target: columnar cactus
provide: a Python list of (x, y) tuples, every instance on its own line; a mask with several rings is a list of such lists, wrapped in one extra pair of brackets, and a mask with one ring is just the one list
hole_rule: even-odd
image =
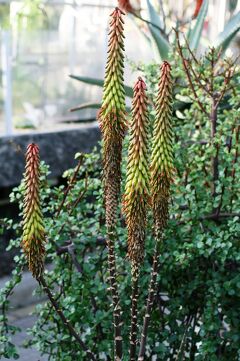
[(161, 67), (161, 73), (158, 94), (156, 101), (156, 118), (154, 126), (151, 162), (151, 182), (152, 204), (155, 226), (155, 231), (157, 236), (166, 226), (168, 218), (168, 209), (170, 186), (173, 179), (173, 154), (172, 141), (173, 135), (171, 122), (172, 112), (172, 91), (171, 68), (168, 62), (165, 61)]
[(148, 155), (149, 151), (149, 124), (147, 106), (146, 86), (140, 76), (134, 87), (134, 95), (132, 105), (132, 120), (130, 124), (130, 135), (128, 155), (127, 176), (124, 199), (124, 208), (126, 215), (126, 220), (128, 231), (128, 255), (131, 261), (133, 268), (137, 267), (143, 261), (144, 253), (144, 243), (146, 224), (146, 217), (149, 200), (149, 159)]
[(123, 82), (124, 58), (124, 41), (122, 11), (117, 7), (111, 15), (108, 49), (108, 57), (107, 61), (104, 85), (102, 106), (99, 113), (99, 118), (103, 139), (103, 173), (106, 214), (106, 223), (108, 228), (112, 228), (116, 222), (117, 207), (120, 193), (121, 171), (121, 162), (122, 144), (125, 128), (125, 94)]
[(26, 163), (24, 179), (25, 190), (23, 216), (23, 227), (22, 246), (28, 260), (28, 266), (34, 277), (38, 279), (42, 274), (44, 267), (44, 261), (45, 249), (44, 245), (45, 241), (45, 234), (40, 202), (40, 171), (39, 167), (40, 163), (39, 156), (39, 147), (35, 144), (31, 144), (27, 146), (26, 159)]

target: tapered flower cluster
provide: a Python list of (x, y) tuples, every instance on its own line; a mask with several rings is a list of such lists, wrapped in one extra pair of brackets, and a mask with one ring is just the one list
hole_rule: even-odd
[(40, 193), (40, 171), (39, 167), (40, 163), (39, 156), (39, 147), (35, 144), (30, 144), (27, 149), (26, 156), (26, 163), (24, 179), (25, 185), (24, 205), (23, 214), (23, 229), (22, 246), (28, 260), (29, 269), (35, 278), (39, 278), (43, 271), (44, 267), (44, 258), (45, 250), (44, 246), (45, 240), (45, 235), (43, 221), (43, 216), (41, 211), (40, 198), (39, 191)]
[(124, 202), (124, 207), (128, 232), (128, 255), (132, 263), (133, 268), (137, 268), (142, 261), (144, 256), (144, 244), (146, 224), (146, 218), (149, 199), (149, 159), (148, 155), (149, 151), (149, 125), (147, 105), (146, 86), (143, 80), (139, 78), (134, 87), (134, 95), (132, 105), (132, 118), (130, 126), (130, 136), (128, 154), (127, 176), (125, 189)]
[(156, 237), (160, 234), (166, 226), (168, 218), (168, 207), (170, 192), (170, 186), (173, 180), (173, 135), (171, 122), (172, 112), (172, 91), (171, 68), (168, 62), (165, 61), (161, 66), (161, 70), (158, 94), (156, 101), (156, 117), (154, 125), (151, 164), (151, 185), (152, 205), (155, 227)]
[(118, 5), (120, 9), (126, 13), (134, 13), (134, 9), (130, 2), (130, 0), (118, 0)]
[(105, 200), (106, 216), (106, 221), (107, 227), (113, 227), (116, 222), (116, 214), (120, 191), (121, 173), (121, 163), (122, 145), (125, 129), (125, 94), (123, 82), (124, 58), (124, 41), (122, 11), (117, 8), (111, 14), (108, 48), (108, 57), (107, 61), (104, 85), (102, 106), (99, 113), (100, 128), (101, 128), (103, 140), (103, 173)]

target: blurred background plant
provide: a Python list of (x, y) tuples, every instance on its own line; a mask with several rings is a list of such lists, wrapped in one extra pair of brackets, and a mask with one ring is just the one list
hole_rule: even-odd
[[(101, 98), (101, 88), (88, 85), (99, 83), (96, 79), (103, 79), (106, 49), (107, 19), (109, 8), (119, 5), (117, 0), (78, 0), (72, 1), (58, 0), (26, 0), (18, 1), (2, 0), (0, 4), (1, 30), (1, 72), (4, 84), (8, 84), (8, 91), (4, 86), (0, 91), (0, 134), (30, 131), (24, 128), (37, 131), (55, 130), (77, 126), (82, 122), (96, 120), (96, 109)], [(191, 47), (201, 54), (208, 45), (218, 46), (224, 44), (228, 55), (239, 53), (239, 39), (238, 35), (240, 2), (236, 0), (207, 1), (185, 0), (174, 1), (158, 0), (128, 0), (121, 3), (129, 3), (134, 12), (128, 14), (126, 21), (128, 32), (126, 43), (129, 61), (126, 67), (125, 81), (128, 86), (135, 82), (131, 69), (131, 62), (159, 62), (161, 58), (170, 57), (175, 48), (175, 34), (172, 28), (180, 29), (191, 42)], [(69, 73), (80, 77), (85, 85), (68, 78)], [(70, 107), (78, 108), (81, 103), (81, 112), (69, 112)], [(86, 58), (91, 59), (98, 58), (98, 62), (85, 62)], [(8, 57), (8, 67), (3, 65)], [(96, 106), (88, 107), (89, 102)], [(3, 35), (7, 32), (8, 36)]]
[[(130, 0), (124, 1), (119, 0), (118, 4), (122, 10), (126, 12), (131, 20), (137, 27), (154, 55), (154, 60), (158, 63), (164, 60), (168, 60), (176, 50), (176, 31), (182, 33), (182, 40), (187, 42), (191, 50), (199, 57), (209, 45), (222, 50), (222, 57), (227, 51), (227, 55), (233, 55), (230, 46), (233, 40), (237, 35), (240, 28), (240, 11), (235, 13), (238, 3), (237, 1), (226, 2), (222, 2), (220, 7), (209, 0), (205, 0), (190, 2), (182, 1), (176, 6), (171, 2), (148, 0), (145, 3), (140, 1), (136, 2)], [(102, 86), (103, 82), (101, 79), (96, 79), (83, 76), (70, 75), (72, 78), (88, 84)], [(212, 11), (218, 13), (224, 11), (228, 13), (227, 17), (224, 12), (224, 20), (220, 17), (222, 24), (218, 25), (217, 29), (222, 29), (218, 32), (213, 30), (216, 19)], [(79, 110), (86, 109), (86, 104), (74, 108), (73, 110)], [(94, 102), (93, 104), (88, 104), (89, 107), (99, 108), (99, 103)], [(130, 89), (126, 94), (132, 96)]]

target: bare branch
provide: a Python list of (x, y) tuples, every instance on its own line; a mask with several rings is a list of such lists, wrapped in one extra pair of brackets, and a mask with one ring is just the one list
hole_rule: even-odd
[(191, 75), (187, 66), (187, 59), (185, 59), (183, 54), (181, 45), (180, 44), (179, 36), (179, 32), (174, 29), (176, 33), (177, 42), (177, 46), (179, 54), (181, 58), (184, 69), (188, 79), (189, 84), (194, 95), (196, 101), (202, 111), (205, 115), (209, 116), (208, 112), (206, 110), (203, 106), (201, 102), (200, 103), (199, 98), (197, 95), (196, 91), (192, 82)]
[(64, 196), (61, 203), (60, 204), (58, 210), (57, 210), (55, 218), (59, 218), (58, 217), (63, 207), (67, 197), (70, 191), (73, 187), (76, 181), (77, 176), (79, 172), (81, 166), (83, 162), (83, 154), (82, 154), (78, 162), (77, 166), (71, 179), (67, 187), (67, 188), (64, 193)]
[(88, 356), (90, 360), (96, 361), (96, 359), (94, 355), (91, 351), (83, 341), (74, 328), (70, 321), (65, 317), (63, 312), (59, 304), (56, 300), (42, 275), (38, 280), (39, 284), (43, 287), (43, 289), (46, 293), (52, 305), (62, 321), (65, 326), (68, 330), (71, 336), (75, 338), (75, 339)]

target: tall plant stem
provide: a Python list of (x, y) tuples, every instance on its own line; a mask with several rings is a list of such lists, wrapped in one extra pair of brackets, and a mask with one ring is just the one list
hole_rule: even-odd
[(64, 315), (61, 309), (59, 304), (53, 295), (46, 282), (43, 276), (40, 276), (38, 279), (39, 284), (40, 284), (47, 295), (52, 305), (57, 313), (61, 319), (63, 323), (68, 330), (71, 336), (73, 336), (78, 343), (81, 347), (86, 353), (89, 360), (96, 361), (96, 359), (94, 355), (89, 349), (85, 343), (82, 340), (76, 331), (71, 323)]
[(139, 284), (138, 286), (139, 278), (139, 267), (137, 267), (133, 270), (132, 279), (132, 286), (131, 307), (131, 318), (130, 339), (130, 361), (135, 361), (136, 357), (137, 336), (138, 330), (138, 308), (139, 288)]
[(103, 139), (103, 177), (104, 199), (106, 214), (106, 221), (107, 235), (106, 239), (108, 248), (108, 263), (110, 287), (113, 306), (114, 346), (115, 356), (114, 357), (115, 361), (122, 360), (121, 312), (117, 281), (116, 268), (115, 248), (116, 234), (116, 226), (118, 214), (118, 207), (121, 185), (121, 171), (122, 149), (122, 144), (126, 127), (125, 108), (125, 96), (123, 80), (124, 78), (124, 29), (123, 12), (118, 8), (115, 9), (110, 16), (110, 25), (108, 45), (108, 53), (104, 84), (102, 105), (98, 116)]
[(146, 93), (146, 85), (140, 76), (134, 87), (134, 95), (132, 103), (132, 117), (130, 125), (130, 131), (128, 153), (127, 175), (124, 199), (124, 208), (126, 216), (126, 221), (128, 232), (128, 254), (131, 264), (132, 283), (131, 314), (130, 343), (130, 360), (134, 361), (136, 356), (136, 350), (138, 327), (137, 321), (138, 313), (138, 283), (140, 268), (143, 261), (144, 255), (145, 232), (147, 223), (147, 212), (150, 201), (149, 182), (149, 122), (147, 106), (148, 106), (148, 99)]
[(116, 234), (115, 229), (110, 229), (107, 233), (108, 258), (109, 278), (110, 287), (113, 305), (113, 311), (114, 337), (115, 361), (119, 361), (122, 360), (122, 341), (121, 330), (122, 326), (121, 315), (121, 310), (119, 297), (117, 281), (116, 266), (116, 262), (114, 246), (115, 234)]
[[(212, 102), (212, 107), (210, 116), (211, 126), (211, 137), (212, 143), (214, 143), (214, 139), (217, 131), (217, 105), (215, 99), (215, 98), (213, 95)], [(212, 166), (213, 186), (213, 191), (212, 193), (214, 198), (216, 195), (216, 181), (217, 181), (219, 176), (218, 167), (218, 146), (215, 145), (216, 150), (216, 154), (212, 157)]]
[(158, 238), (155, 248), (152, 267), (151, 274), (151, 278), (149, 288), (147, 301), (145, 314), (144, 318), (142, 331), (141, 335), (140, 346), (138, 357), (138, 361), (143, 361), (145, 356), (146, 343), (147, 339), (148, 328), (149, 326), (152, 309), (153, 304), (155, 295), (157, 290), (157, 279), (159, 263), (158, 261), (159, 255), (160, 238)]

